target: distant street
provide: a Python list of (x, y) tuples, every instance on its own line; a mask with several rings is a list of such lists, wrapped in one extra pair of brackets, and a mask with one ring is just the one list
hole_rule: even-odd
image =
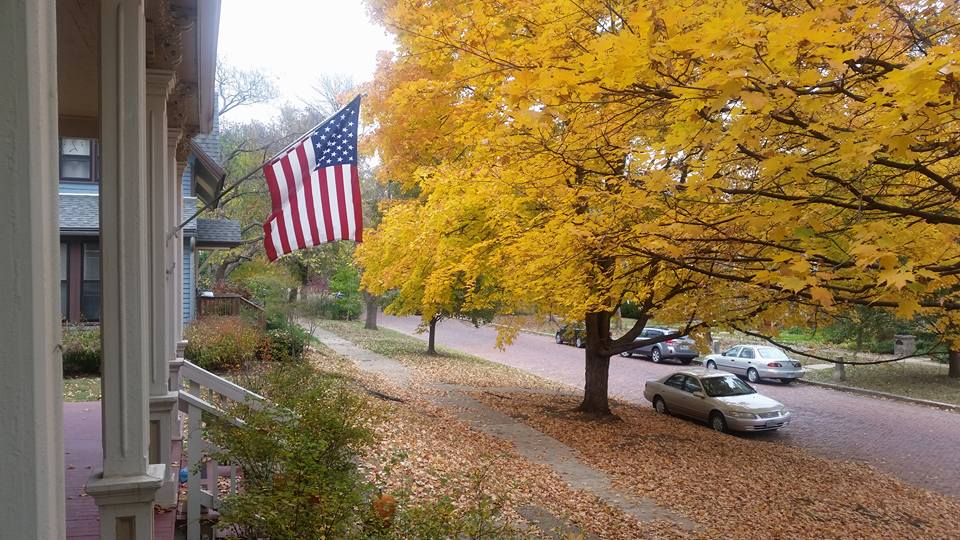
[[(960, 466), (957, 462), (957, 451), (960, 447), (960, 414), (921, 406), (867, 397), (798, 384), (787, 386), (776, 383), (761, 383), (757, 389), (789, 406), (795, 417), (789, 427), (779, 432), (743, 435), (750, 438), (799, 446), (826, 457), (863, 461), (913, 484), (960, 498)], [(523, 333), (503, 352), (495, 347), (496, 329), (491, 327), (476, 328), (462, 321), (441, 321), (437, 331), (437, 345), (460, 351), (525, 370), (551, 380), (582, 388), (584, 381), (584, 350), (554, 343), (552, 337)], [(648, 405), (642, 394), (645, 380), (662, 377), (680, 366), (668, 363), (658, 365), (643, 359), (613, 357), (610, 369), (610, 391), (613, 396), (634, 403)], [(381, 314), (377, 322), (382, 326), (426, 339), (426, 334), (415, 334), (419, 317), (394, 317)]]

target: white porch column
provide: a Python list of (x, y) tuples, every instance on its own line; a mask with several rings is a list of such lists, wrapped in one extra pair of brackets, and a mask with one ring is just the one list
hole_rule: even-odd
[(62, 418), (62, 388), (57, 271), (59, 267), (57, 131), (58, 112), (57, 89), (55, 4), (54, 0), (26, 0), (0, 3), (0, 63), (5, 69), (0, 81), (0, 185), (4, 189), (0, 204), (0, 309), (0, 457), (0, 537), (62, 539), (65, 535)]
[(100, 508), (100, 539), (151, 539), (153, 532), (153, 500), (164, 476), (164, 465), (150, 465), (148, 458), (149, 420), (150, 333), (148, 243), (145, 108), (145, 24), (143, 0), (100, 0), (100, 48), (101, 240), (102, 313), (101, 328), (103, 347), (102, 379), (103, 469), (92, 477), (86, 488)]
[(167, 240), (173, 202), (170, 186), (169, 161), (167, 156), (168, 138), (166, 103), (175, 79), (175, 72), (149, 68), (146, 73), (146, 121), (149, 234), (149, 272), (151, 333), (150, 378), (150, 464), (165, 464), (169, 469), (155, 501), (163, 507), (173, 507), (176, 502), (176, 484), (172, 474), (171, 460), (172, 428), (177, 411), (177, 394), (169, 390), (169, 363), (173, 358), (175, 349), (172, 316), (171, 290), (174, 285), (168, 271), (170, 244)]

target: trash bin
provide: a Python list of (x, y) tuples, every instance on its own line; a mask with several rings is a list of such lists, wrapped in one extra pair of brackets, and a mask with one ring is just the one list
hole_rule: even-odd
[(912, 335), (894, 335), (894, 347), (893, 354), (897, 356), (905, 356), (914, 354), (916, 351), (916, 336)]

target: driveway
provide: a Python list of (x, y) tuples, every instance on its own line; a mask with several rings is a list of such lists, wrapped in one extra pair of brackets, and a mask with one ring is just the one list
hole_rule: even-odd
[[(784, 403), (795, 413), (791, 425), (785, 430), (742, 436), (803, 447), (825, 457), (864, 461), (913, 484), (960, 498), (960, 465), (956, 454), (960, 444), (960, 414), (922, 406), (862, 396), (799, 384), (787, 386), (776, 383), (761, 384), (757, 390)], [(437, 345), (457, 350), (524, 370), (555, 381), (582, 388), (584, 383), (584, 355), (581, 349), (554, 343), (552, 337), (523, 333), (504, 351), (495, 347), (496, 329), (491, 327), (476, 328), (462, 321), (446, 320), (437, 325)], [(679, 368), (667, 363), (658, 365), (639, 358), (618, 357), (611, 358), (609, 389), (612, 396), (634, 403), (648, 405), (642, 394), (644, 381), (660, 377)], [(426, 334), (416, 334), (419, 317), (394, 317), (381, 314), (377, 321), (381, 326), (426, 339)]]

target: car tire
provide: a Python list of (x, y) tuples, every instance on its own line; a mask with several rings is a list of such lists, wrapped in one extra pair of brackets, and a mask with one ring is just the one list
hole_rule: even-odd
[(562, 344), (563, 340), (562, 341), (562, 336), (560, 332), (557, 332), (555, 336), (555, 342), (558, 344)]
[(705, 365), (706, 369), (717, 369), (717, 366), (714, 360), (708, 360)]
[(583, 348), (583, 346), (584, 346), (581, 338), (580, 337), (576, 337), (575, 344), (577, 348)]
[(651, 353), (651, 361), (658, 364), (662, 362), (662, 354), (659, 348), (654, 348)]
[(710, 416), (710, 428), (719, 433), (727, 433), (728, 429), (727, 424), (723, 415), (723, 414), (715, 410)]
[(654, 397), (653, 403), (653, 407), (657, 413), (666, 415), (670, 413), (664, 401), (659, 395)]
[(749, 368), (747, 371), (747, 380), (752, 383), (757, 383), (760, 379), (758, 372), (755, 368)]
[(787, 378), (783, 379), (780, 379), (780, 382), (785, 385), (789, 385), (797, 381), (797, 379), (795, 378)]
[(621, 356), (627, 358), (631, 357), (632, 355), (630, 352), (626, 351), (620, 353)]

